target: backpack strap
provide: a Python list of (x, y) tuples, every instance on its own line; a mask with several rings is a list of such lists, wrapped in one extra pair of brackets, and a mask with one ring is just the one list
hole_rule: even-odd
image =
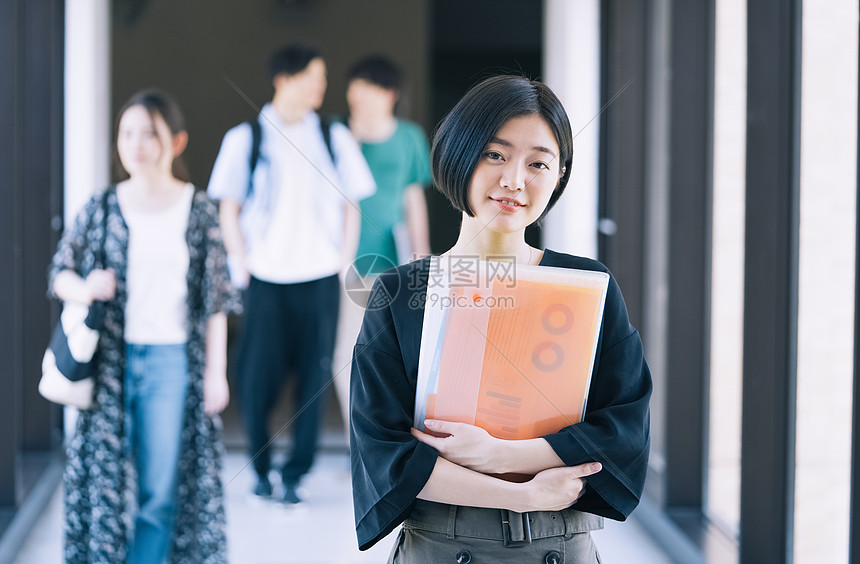
[(332, 146), (331, 129), (333, 121), (329, 116), (324, 116), (320, 115), (319, 119), (321, 131), (325, 144), (333, 164), (336, 166), (337, 162), (335, 154)]
[(262, 128), (258, 118), (245, 122), (251, 127), (252, 139), (249, 160), (249, 180), (246, 198), (252, 194), (253, 190), (253, 176), (260, 157), (260, 150), (262, 138)]

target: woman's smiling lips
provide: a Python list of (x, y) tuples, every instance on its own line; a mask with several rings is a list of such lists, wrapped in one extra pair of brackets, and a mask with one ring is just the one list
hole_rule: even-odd
[(489, 198), (500, 208), (504, 211), (513, 212), (519, 211), (525, 207), (525, 205), (513, 199), (509, 198), (493, 198)]

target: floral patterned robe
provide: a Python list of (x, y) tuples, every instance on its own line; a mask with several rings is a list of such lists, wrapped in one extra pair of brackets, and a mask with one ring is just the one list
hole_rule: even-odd
[[(124, 376), (125, 372), (124, 311), (127, 297), (126, 278), (129, 232), (119, 208), (115, 186), (90, 199), (60, 242), (50, 269), (49, 288), (58, 272), (71, 268), (84, 278), (93, 268), (102, 238), (105, 197), (107, 209), (106, 267), (115, 270), (117, 295), (106, 306), (105, 321), (99, 344), (93, 408), (80, 412), (74, 436), (67, 448), (67, 462), (64, 475), (65, 497), (65, 561), (71, 563), (120, 563), (125, 561), (136, 505), (136, 478), (133, 466), (124, 447)], [(216, 205), (202, 192), (196, 192), (193, 199), (186, 234), (190, 258), (188, 274), (188, 364), (190, 380), (185, 408), (173, 539), (169, 559), (171, 563), (226, 563), (225, 516), (221, 476), (223, 450), (220, 416), (210, 417), (203, 412), (203, 373), (205, 361), (205, 336), (209, 317), (218, 312), (237, 312), (240, 308), (239, 295), (230, 283)]]

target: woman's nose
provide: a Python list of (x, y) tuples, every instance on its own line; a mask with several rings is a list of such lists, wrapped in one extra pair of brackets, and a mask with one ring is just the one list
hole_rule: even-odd
[(517, 192), (524, 190), (526, 183), (526, 174), (522, 167), (512, 164), (504, 170), (500, 183), (502, 187), (512, 190), (519, 191)]
[(143, 145), (143, 136), (139, 134), (132, 134), (127, 137), (127, 143), (131, 148), (136, 150)]

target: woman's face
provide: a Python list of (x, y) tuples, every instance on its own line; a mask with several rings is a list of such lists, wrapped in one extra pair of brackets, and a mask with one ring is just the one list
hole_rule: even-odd
[(117, 150), (122, 166), (130, 176), (143, 175), (150, 175), (154, 173), (170, 172), (174, 156), (173, 141), (174, 137), (164, 119), (159, 114), (151, 115), (143, 106), (137, 105), (129, 108), (122, 115), (119, 124), (117, 140)]
[[(540, 217), (560, 179), (559, 147), (555, 136), (547, 123), (541, 116), (534, 114), (509, 119), (498, 131), (485, 148), (473, 173), (469, 188), (468, 201), (476, 219), (493, 231), (508, 233), (523, 230)], [(464, 213), (464, 221), (469, 218)]]

